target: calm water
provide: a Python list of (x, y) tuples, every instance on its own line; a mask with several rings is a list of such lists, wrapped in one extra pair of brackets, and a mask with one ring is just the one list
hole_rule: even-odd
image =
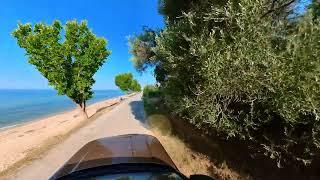
[[(54, 90), (0, 90), (0, 127), (2, 127), (17, 124), (39, 118), (43, 117), (75, 108), (77, 107), (70, 99), (65, 96), (58, 96)], [(94, 91), (94, 97), (88, 101), (88, 105), (89, 104), (119, 96), (123, 95), (122, 91), (113, 90), (100, 90), (98, 91)]]

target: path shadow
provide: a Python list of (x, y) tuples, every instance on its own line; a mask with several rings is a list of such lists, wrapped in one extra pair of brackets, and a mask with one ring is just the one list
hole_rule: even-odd
[(139, 121), (144, 127), (148, 128), (147, 124), (146, 123), (146, 115), (144, 109), (143, 101), (141, 100), (139, 101), (133, 101), (129, 103), (130, 107), (131, 107), (131, 111), (137, 121)]

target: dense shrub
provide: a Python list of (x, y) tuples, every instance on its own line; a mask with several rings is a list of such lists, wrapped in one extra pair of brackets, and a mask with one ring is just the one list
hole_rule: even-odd
[(252, 142), (255, 146), (254, 153), (267, 155), (278, 162), (278, 166), (294, 161), (308, 165), (314, 157), (319, 157), (320, 139), (319, 113), (320, 109), (320, 28), (319, 20), (313, 20), (312, 16), (308, 13), (301, 17), (291, 21), (287, 20), (276, 19), (272, 16), (265, 16), (266, 4), (264, 0), (239, 0), (216, 6), (209, 1), (203, 1), (194, 4), (191, 8), (173, 22), (167, 22), (167, 26), (156, 40), (157, 46), (153, 49), (159, 62), (158, 67), (165, 76), (160, 82), (167, 103), (174, 112), (188, 119), (194, 124), (199, 127), (229, 138), (235, 138)]
[(164, 105), (163, 98), (163, 94), (159, 87), (155, 85), (146, 85), (143, 90), (143, 97), (142, 97), (144, 104), (144, 109), (147, 115), (157, 114), (161, 113), (165, 113), (166, 109), (166, 108)]
[(143, 98), (147, 98), (160, 97), (161, 95), (161, 93), (159, 87), (158, 87), (155, 85), (146, 85), (143, 89)]
[(140, 72), (149, 66), (155, 66), (155, 76), (160, 86), (161, 90), (150, 87), (146, 88), (144, 97), (161, 95), (171, 111), (186, 119), (204, 131), (229, 139), (240, 140), (251, 145), (253, 155), (264, 155), (276, 160), (278, 166), (295, 162), (308, 165), (313, 161), (320, 158), (320, 126), (319, 122), (320, 100), (320, 27), (318, 17), (318, 3), (313, 3), (308, 12), (299, 15), (293, 14), (292, 0), (271, 1), (263, 0), (232, 0), (226, 1), (204, 0), (200, 1), (188, 0), (180, 7), (178, 3), (168, 0), (161, 0), (160, 5), (160, 11), (167, 19), (166, 26), (160, 34), (145, 30), (141, 35), (131, 39), (133, 56), (139, 61), (133, 61), (136, 67)]

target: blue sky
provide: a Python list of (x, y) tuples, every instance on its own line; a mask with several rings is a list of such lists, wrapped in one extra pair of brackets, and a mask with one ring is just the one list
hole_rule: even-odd
[(131, 56), (128, 52), (128, 48), (127, 37), (135, 33), (139, 33), (144, 25), (148, 26), (152, 28), (160, 28), (164, 26), (163, 19), (158, 13), (157, 8), (157, 0), (93, 0), (89, 1), (73, 0), (31, 0), (25, 1), (11, 0), (1, 1), (0, 12), (0, 89), (49, 89), (48, 83), (32, 65), (28, 64), (24, 49), (22, 49), (17, 45), (16, 41), (10, 34), (17, 26), (18, 21), (25, 23), (29, 22), (33, 24), (39, 22), (43, 22), (51, 24), (53, 20), (58, 19), (64, 24), (67, 20), (87, 20), (89, 26), (97, 36), (104, 36), (108, 41), (108, 47), (112, 52), (103, 67), (99, 70), (95, 76), (96, 82), (93, 89), (116, 89), (114, 82), (114, 76), (119, 73), (128, 72), (132, 72), (142, 85), (154, 83), (154, 79), (151, 72), (141, 75), (135, 71), (129, 60)]

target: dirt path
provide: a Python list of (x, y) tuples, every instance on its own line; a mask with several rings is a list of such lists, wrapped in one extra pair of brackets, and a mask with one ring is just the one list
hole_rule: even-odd
[(29, 180), (33, 179), (42, 180), (48, 179), (56, 170), (60, 167), (78, 150), (85, 144), (90, 141), (99, 138), (124, 134), (136, 133), (143, 134), (151, 134), (151, 132), (147, 129), (145, 123), (144, 125), (145, 117), (143, 107), (143, 103), (141, 100), (141, 93), (126, 100), (118, 106), (113, 109), (105, 114), (102, 115), (94, 121), (74, 133), (65, 140), (51, 149), (42, 157), (34, 161), (29, 165), (26, 166), (21, 169), (14, 175), (10, 177), (10, 179)]

